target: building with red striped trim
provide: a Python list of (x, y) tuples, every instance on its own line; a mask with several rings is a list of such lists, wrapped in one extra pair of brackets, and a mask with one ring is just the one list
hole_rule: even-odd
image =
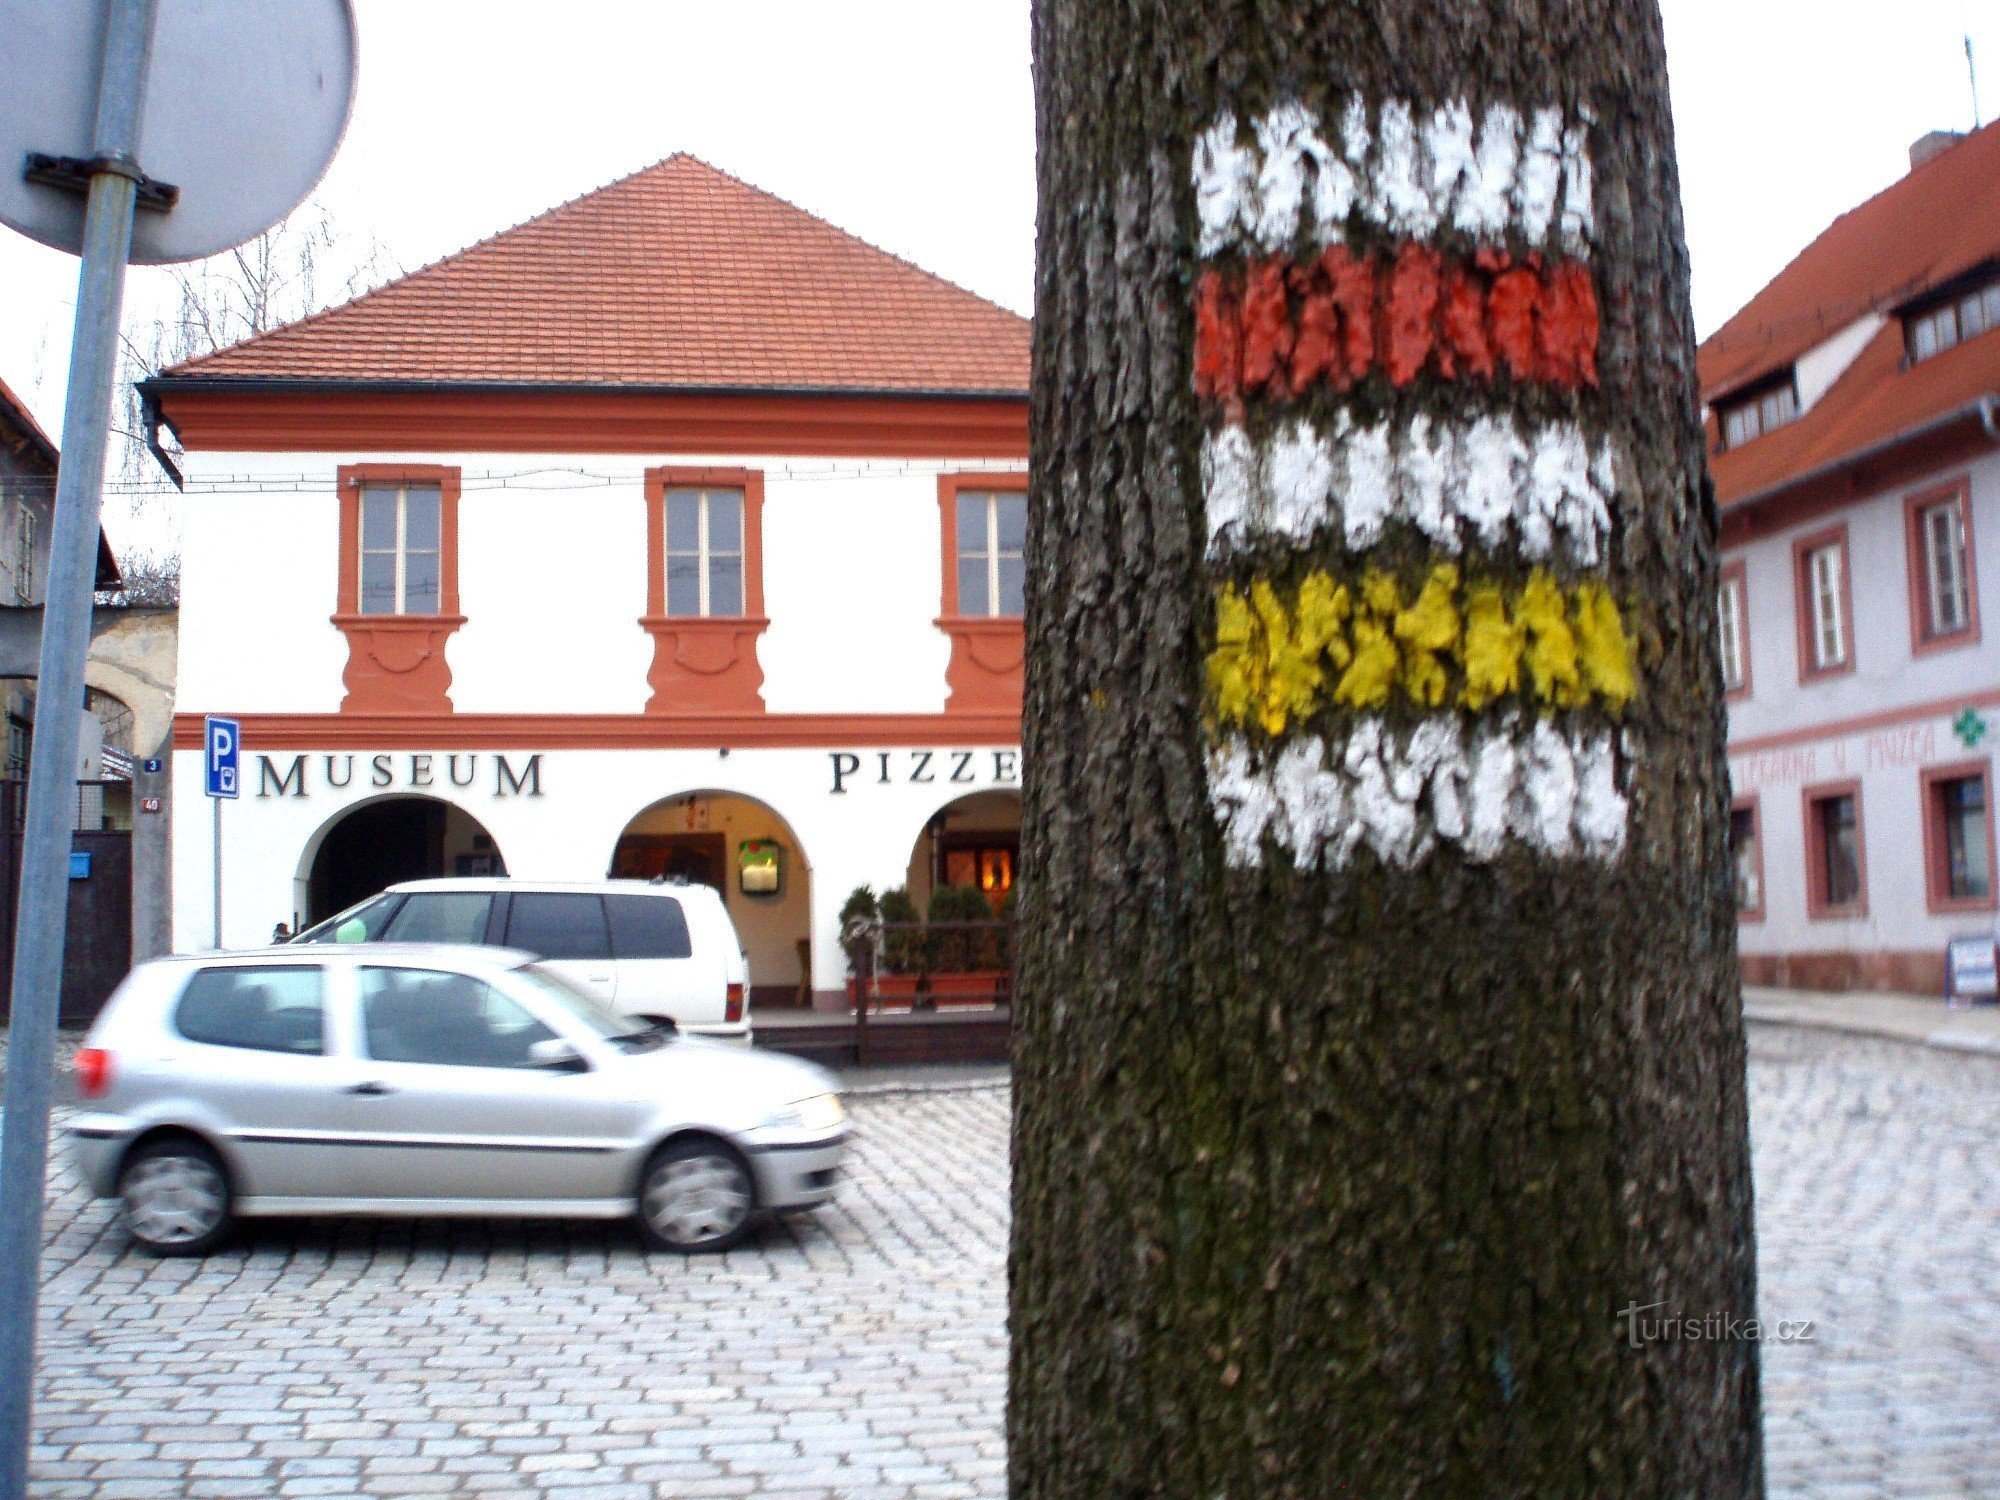
[[(1022, 319), (691, 157), (674, 156), (331, 310), (167, 371), (142, 389), (151, 412), (180, 445), (186, 479), (179, 707), (173, 762), (176, 945), (259, 943), (405, 877), (506, 872), (546, 880), (682, 874), (725, 890), (762, 1004), (840, 996), (839, 909), (854, 886), (977, 884), (997, 903), (1011, 887), (1017, 846), (1029, 325)], [(220, 915), (210, 891), (218, 835), (201, 807), (200, 720), (210, 713), (242, 720), (243, 794), (222, 813)]]
[(1960, 137), (1938, 132), (1913, 146), (1909, 174), (1834, 222), (1700, 348), (1700, 370), (1723, 533), (1719, 631), (1727, 693), (1743, 973), (1750, 983), (1940, 992), (1951, 939), (1992, 935), (1995, 921), (1994, 744), (2000, 737), (2000, 641), (1985, 638), (1983, 621), (2000, 618), (2000, 164), (2000, 125)]

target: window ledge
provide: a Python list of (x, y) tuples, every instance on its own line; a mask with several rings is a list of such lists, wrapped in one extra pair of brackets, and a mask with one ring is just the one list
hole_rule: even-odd
[(637, 622), (654, 640), (654, 657), (647, 678), (652, 691), (645, 710), (649, 714), (763, 713), (767, 710), (761, 695), (762, 675), (755, 644), (770, 622), (763, 616), (677, 616), (648, 614)]
[(1020, 712), (1023, 692), (1025, 634), (1021, 617), (939, 616), (934, 622), (951, 640), (951, 656), (947, 668), (947, 712)]

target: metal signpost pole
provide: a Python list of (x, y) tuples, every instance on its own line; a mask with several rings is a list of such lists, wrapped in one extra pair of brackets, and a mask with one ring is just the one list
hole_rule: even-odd
[(204, 719), (203, 746), (205, 793), (213, 802), (214, 947), (223, 948), (223, 879), (222, 800), (238, 798), (240, 781), (240, 721), (211, 715)]
[(140, 114), (154, 22), (154, 0), (110, 0), (93, 135), (93, 153), (40, 654), (37, 721), (32, 745), (14, 953), (4, 1123), (0, 1125), (0, 1500), (25, 1500), (53, 1051), (63, 964), (75, 775), (94, 584), (101, 492), (118, 352), (118, 331), (137, 189)]

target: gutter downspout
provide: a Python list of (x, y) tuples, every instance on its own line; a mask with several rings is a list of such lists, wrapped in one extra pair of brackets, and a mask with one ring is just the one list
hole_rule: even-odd
[[(147, 391), (141, 385), (142, 422), (146, 446), (178, 490), (185, 491), (184, 477), (160, 441), (160, 430), (165, 420), (156, 394)], [(1993, 431), (1989, 424), (1989, 434)]]

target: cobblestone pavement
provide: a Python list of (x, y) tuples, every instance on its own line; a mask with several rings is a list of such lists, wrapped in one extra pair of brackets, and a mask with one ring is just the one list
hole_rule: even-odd
[[(53, 1194), (36, 1496), (393, 1495), (757, 1496), (760, 1500), (1001, 1495), (1007, 1092), (998, 1084), (946, 1092), (888, 1093), (857, 1099), (858, 1157), (843, 1199), (722, 1258), (648, 1256), (624, 1226), (312, 1222), (257, 1225), (207, 1262), (155, 1261), (127, 1251), (108, 1206), (87, 1201), (65, 1170)], [(1765, 1350), (1771, 1492), (1791, 1496), (1999, 1494), (2000, 1334), (1982, 1315), (2000, 1304), (2000, 1177), (1984, 1169), (2000, 1123), (2000, 1061), (1812, 1032), (1757, 1028), (1751, 1066), (1765, 1317), (1815, 1319), (1815, 1340)]]

